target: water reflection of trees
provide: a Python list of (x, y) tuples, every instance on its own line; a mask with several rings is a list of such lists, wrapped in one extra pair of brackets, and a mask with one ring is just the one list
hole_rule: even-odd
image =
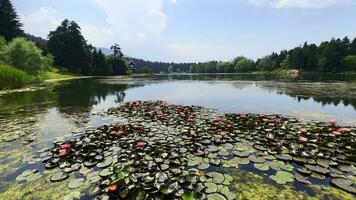
[(282, 75), (274, 74), (179, 74), (173, 75), (175, 74), (169, 75), (158, 75), (154, 77), (157, 80), (183, 80), (204, 81), (234, 81), (238, 80), (249, 81), (270, 80), (274, 80), (291, 79), (291, 77), (287, 77)]
[(78, 79), (80, 80), (71, 81), (66, 84), (62, 84), (56, 87), (54, 90), (57, 96), (57, 106), (59, 111), (64, 114), (73, 115), (89, 115), (92, 107), (105, 101), (108, 96), (116, 96), (115, 103), (123, 102), (126, 95), (125, 90), (132, 87), (135, 87), (135, 85), (121, 84), (109, 84), (101, 83), (92, 79)]
[(332, 105), (336, 106), (342, 103), (345, 107), (350, 105), (356, 110), (356, 83), (344, 82), (327, 83), (323, 82), (256, 82), (256, 85), (266, 90), (271, 91), (275, 91), (281, 95), (287, 95), (296, 99), (299, 101), (312, 99), (314, 101), (322, 104), (323, 106), (328, 105)]

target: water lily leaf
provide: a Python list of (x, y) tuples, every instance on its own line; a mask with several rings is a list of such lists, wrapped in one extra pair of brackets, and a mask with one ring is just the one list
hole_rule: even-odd
[(207, 199), (210, 200), (226, 200), (226, 198), (220, 194), (214, 193), (215, 194), (211, 194), (207, 195)]
[(100, 170), (99, 176), (103, 177), (107, 177), (112, 175), (114, 173), (110, 170), (112, 169), (107, 168), (105, 170), (104, 168), (101, 172)]
[(213, 183), (219, 184), (223, 183), (224, 179), (224, 175), (220, 173), (216, 172), (211, 172), (207, 173), (207, 176), (212, 178), (213, 179)]
[(269, 168), (268, 164), (263, 163), (265, 164), (254, 163), (254, 167), (257, 169), (262, 170), (260, 171), (265, 171), (269, 170)]
[(120, 180), (127, 178), (129, 174), (127, 172), (123, 171), (122, 171), (117, 174), (117, 178)]
[(225, 186), (226, 187), (221, 188), (219, 191), (219, 193), (223, 195), (225, 197), (226, 197), (227, 200), (232, 200), (236, 199), (236, 195), (234, 193), (230, 192), (229, 188)]
[(26, 181), (29, 182), (30, 182), (40, 179), (42, 176), (42, 174), (38, 173), (34, 173), (26, 177)]
[(78, 191), (74, 191), (69, 193), (63, 197), (63, 200), (76, 200), (80, 199), (81, 193)]
[(79, 188), (79, 187), (83, 185), (84, 180), (83, 178), (79, 178), (77, 179), (71, 180), (68, 185), (68, 188), (73, 189)]
[(181, 196), (182, 200), (196, 200), (195, 193), (191, 192), (186, 192)]
[(233, 182), (233, 177), (228, 174), (224, 174), (224, 182), (221, 184), (226, 185), (230, 185), (231, 183), (232, 180)]
[(356, 187), (352, 186), (353, 182), (349, 180), (340, 178), (333, 178), (332, 180), (331, 178), (331, 183), (336, 186), (346, 191), (351, 193), (356, 194)]
[(285, 184), (289, 182), (293, 182), (294, 180), (294, 175), (288, 172), (282, 171), (277, 171), (276, 175), (272, 175), (269, 177), (277, 183), (280, 184)]
[(205, 192), (209, 194), (212, 193), (214, 193), (218, 191), (218, 188), (216, 184), (215, 183), (207, 182), (205, 183), (204, 184), (206, 188)]

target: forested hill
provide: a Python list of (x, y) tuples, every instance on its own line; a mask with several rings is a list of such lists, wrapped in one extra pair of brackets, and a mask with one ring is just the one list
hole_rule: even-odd
[(135, 62), (135, 66), (137, 71), (143, 71), (141, 70), (145, 67), (148, 67), (154, 73), (158, 73), (163, 72), (167, 73), (174, 72), (189, 72), (191, 66), (195, 64), (193, 63), (177, 63), (157, 62), (147, 61), (142, 59), (132, 58), (127, 58), (134, 61)]

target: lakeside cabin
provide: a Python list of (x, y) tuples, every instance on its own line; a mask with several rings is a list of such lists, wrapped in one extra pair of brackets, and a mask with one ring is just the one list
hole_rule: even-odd
[(128, 63), (128, 67), (129, 73), (131, 73), (135, 71), (135, 64), (133, 60), (130, 60)]

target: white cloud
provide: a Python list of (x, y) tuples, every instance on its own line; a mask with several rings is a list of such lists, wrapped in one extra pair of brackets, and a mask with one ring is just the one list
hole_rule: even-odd
[[(31, 13), (27, 15), (23, 14), (20, 14), (21, 21), (23, 22), (25, 32), (33, 35), (42, 37), (43, 38), (47, 38), (49, 32), (55, 30), (60, 24), (62, 20), (58, 15), (58, 12), (54, 9), (50, 7), (41, 7), (40, 9), (36, 10)], [(87, 40), (91, 43), (99, 46), (103, 46), (107, 45), (106, 39), (111, 37), (114, 33), (112, 31), (106, 28), (102, 28), (95, 26), (91, 24), (79, 24), (82, 30), (82, 33)]]
[(50, 7), (41, 7), (41, 8), (27, 15), (21, 14), (20, 15), (21, 21), (23, 22), (25, 31), (36, 36), (41, 36), (39, 37), (47, 38), (47, 34), (48, 35), (50, 30), (54, 30), (59, 24), (60, 22), (61, 21), (57, 19), (57, 11), (54, 9)]
[(118, 39), (133, 40), (139, 38), (146, 38), (155, 37), (161, 34), (165, 30), (167, 21), (167, 16), (163, 13), (162, 9), (163, 5), (163, 0), (129, 0), (131, 1), (123, 0), (94, 0), (95, 3), (103, 10), (106, 15), (106, 20), (110, 28), (115, 34)]
[(177, 2), (177, 0), (170, 0), (171, 3), (176, 4)]
[(262, 5), (266, 4), (270, 5), (275, 8), (293, 7), (302, 8), (324, 8), (333, 5), (341, 3), (351, 2), (353, 0), (247, 0), (251, 3), (257, 5)]

